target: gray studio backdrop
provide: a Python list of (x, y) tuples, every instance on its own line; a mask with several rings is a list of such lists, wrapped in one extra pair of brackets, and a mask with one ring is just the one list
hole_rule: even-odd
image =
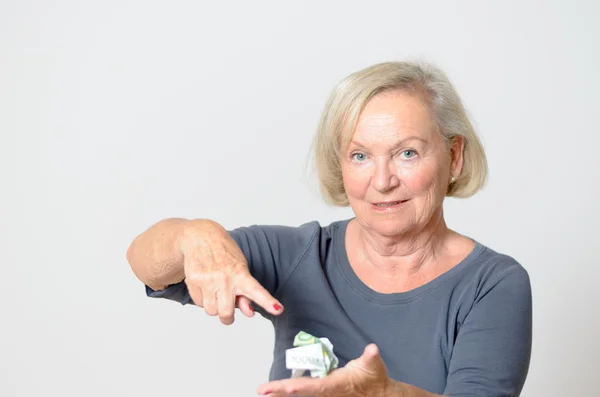
[(310, 141), (327, 94), (341, 77), (373, 63), (387, 60), (422, 59), (435, 62), (447, 71), (460, 92), (488, 151), (491, 172), (488, 188), (470, 200), (447, 200), (446, 211), (449, 226), (519, 260), (531, 274), (534, 294), (534, 346), (530, 373), (523, 396), (596, 396), (599, 389), (599, 207), (598, 112), (600, 85), (598, 2), (588, 1), (372, 1), (368, 2), (324, 1), (296, 2), (270, 1), (205, 2), (195, 1), (4, 1), (0, 2), (0, 270), (0, 395), (7, 397), (62, 396), (253, 396), (256, 387), (267, 379), (274, 332), (263, 318), (240, 318), (228, 328), (196, 308), (148, 298), (124, 259), (128, 244), (138, 233), (164, 217), (209, 217), (230, 228), (253, 223), (299, 224), (315, 219), (325, 223), (351, 216), (350, 210), (329, 208), (318, 197), (314, 178), (306, 166)]

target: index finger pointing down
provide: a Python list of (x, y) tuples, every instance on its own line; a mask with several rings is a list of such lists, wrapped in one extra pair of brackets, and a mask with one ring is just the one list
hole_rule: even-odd
[(276, 299), (254, 278), (249, 274), (241, 280), (240, 286), (238, 289), (240, 294), (244, 295), (271, 314), (278, 315), (283, 312), (283, 305)]

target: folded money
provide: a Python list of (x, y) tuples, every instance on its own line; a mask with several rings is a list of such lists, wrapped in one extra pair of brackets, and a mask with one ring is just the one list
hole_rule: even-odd
[(333, 352), (333, 346), (327, 337), (317, 338), (301, 330), (295, 337), (293, 344), (294, 348), (286, 349), (286, 368), (292, 370), (291, 378), (302, 377), (306, 371), (310, 371), (311, 377), (324, 377), (333, 369), (337, 368), (339, 361)]

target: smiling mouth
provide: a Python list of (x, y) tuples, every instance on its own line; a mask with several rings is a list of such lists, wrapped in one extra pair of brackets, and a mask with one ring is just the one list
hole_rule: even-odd
[(385, 202), (373, 203), (374, 206), (382, 209), (394, 207), (404, 203), (408, 201), (409, 200), (401, 200), (397, 201), (391, 201)]

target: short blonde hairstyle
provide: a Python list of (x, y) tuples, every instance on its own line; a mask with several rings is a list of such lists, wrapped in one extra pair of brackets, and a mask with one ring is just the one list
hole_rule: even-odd
[(464, 139), (463, 164), (461, 175), (449, 185), (447, 196), (464, 198), (472, 196), (485, 185), (487, 178), (487, 159), (481, 142), (471, 123), (460, 98), (455, 89), (444, 72), (431, 64), (422, 62), (385, 62), (365, 68), (348, 76), (337, 84), (330, 96), (323, 111), (313, 143), (312, 151), (321, 193), (327, 203), (338, 206), (349, 206), (343, 182), (340, 157), (352, 137), (359, 116), (368, 101), (374, 96), (382, 92), (397, 90), (417, 94), (430, 109), (435, 126), (445, 139), (449, 150), (452, 140), (459, 135)]

